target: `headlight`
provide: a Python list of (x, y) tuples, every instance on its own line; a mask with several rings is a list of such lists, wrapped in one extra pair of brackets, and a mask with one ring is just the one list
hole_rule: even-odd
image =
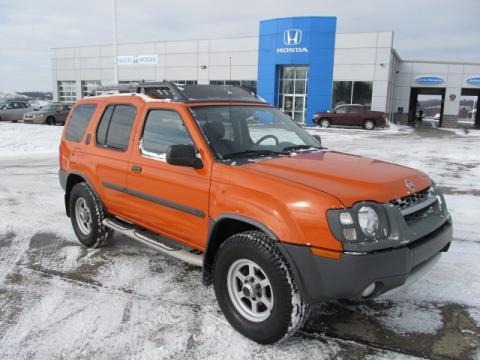
[(391, 232), (390, 223), (387, 213), (387, 208), (385, 204), (380, 204), (373, 202), (366, 201), (357, 203), (350, 208), (338, 209), (331, 209), (327, 211), (327, 217), (330, 229), (337, 240), (342, 241), (345, 251), (361, 251), (381, 249), (397, 244), (397, 239), (390, 236)]
[(373, 237), (376, 233), (378, 229), (379, 225), (379, 218), (377, 212), (372, 208), (368, 206), (362, 206), (358, 211), (358, 219), (359, 225), (363, 233), (369, 237)]

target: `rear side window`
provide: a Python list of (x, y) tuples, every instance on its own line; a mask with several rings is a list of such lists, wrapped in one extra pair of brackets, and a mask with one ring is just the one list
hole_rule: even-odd
[(111, 105), (106, 108), (104, 112), (97, 130), (97, 144), (107, 147), (122, 150), (127, 150), (131, 131), (134, 121), (136, 115), (136, 111), (135, 107), (128, 105)]
[(96, 108), (96, 104), (84, 104), (76, 107), (73, 112), (67, 126), (65, 133), (65, 138), (70, 141), (77, 142), (81, 142), (85, 131)]

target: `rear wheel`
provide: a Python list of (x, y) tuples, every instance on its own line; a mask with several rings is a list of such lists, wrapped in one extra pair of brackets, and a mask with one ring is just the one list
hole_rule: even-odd
[(46, 121), (47, 125), (56, 125), (56, 121), (54, 117), (51, 116), (47, 118)]
[(363, 124), (364, 129), (369, 130), (370, 130), (374, 129), (375, 125), (375, 123), (371, 120), (365, 120)]
[(69, 205), (72, 225), (79, 241), (85, 246), (94, 248), (103, 246), (111, 237), (113, 231), (105, 227), (102, 223), (106, 216), (103, 206), (98, 198), (89, 186), (85, 183), (79, 183), (74, 186), (70, 194), (70, 200)]
[(301, 327), (308, 316), (309, 306), (303, 302), (295, 283), (289, 265), (273, 241), (260, 231), (247, 231), (233, 236), (226, 240), (221, 246), (217, 254), (214, 267), (214, 287), (218, 302), (226, 318), (234, 328), (245, 336), (257, 342), (264, 344), (273, 343), (288, 337)]
[(328, 119), (322, 119), (321, 118), (320, 125), (322, 128), (326, 128), (330, 127), (330, 120)]

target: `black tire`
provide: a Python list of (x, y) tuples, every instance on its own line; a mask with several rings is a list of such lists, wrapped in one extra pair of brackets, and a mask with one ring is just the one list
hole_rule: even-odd
[(18, 120), (13, 120), (10, 122), (14, 123), (17, 123)]
[[(88, 247), (96, 248), (104, 246), (112, 236), (112, 230), (104, 226), (101, 222), (106, 218), (106, 214), (102, 204), (96, 195), (86, 183), (82, 182), (75, 185), (70, 194), (69, 207), (72, 225), (79, 241), (84, 245)], [(89, 227), (90, 231), (87, 231), (86, 226), (79, 222), (80, 215), (77, 216), (77, 202), (85, 205), (84, 209), (88, 209), (88, 213), (91, 220)]]
[(56, 121), (54, 117), (50, 116), (46, 119), (46, 124), (49, 125), (54, 125), (52, 126), (56, 125)]
[[(287, 261), (272, 240), (265, 233), (258, 231), (248, 231), (231, 236), (223, 243), (217, 253), (214, 265), (213, 282), (218, 303), (228, 321), (239, 332), (245, 336), (261, 344), (270, 344), (287, 338), (296, 332), (304, 323), (308, 316), (309, 307), (302, 299), (296, 285)], [(243, 297), (241, 302), (247, 306), (254, 304), (245, 296), (245, 287), (252, 283), (253, 289), (251, 293), (247, 290), (250, 295), (256, 296), (261, 308), (266, 318), (252, 321), (246, 317), (239, 308), (239, 301), (229, 290), (229, 278), (232, 271), (238, 263), (243, 261), (255, 264), (257, 268), (254, 277), (258, 279), (264, 275), (270, 288), (261, 289), (248, 278), (251, 274), (250, 269), (243, 283), (236, 278), (233, 283), (237, 290), (238, 296)], [(271, 303), (270, 311), (265, 304)], [(258, 312), (259, 307), (255, 305)]]
[(326, 118), (324, 118), (319, 121), (319, 125), (323, 128), (327, 128), (330, 127), (331, 123), (330, 119)]
[(372, 120), (365, 120), (363, 124), (363, 128), (367, 130), (373, 130), (375, 127), (375, 122)]

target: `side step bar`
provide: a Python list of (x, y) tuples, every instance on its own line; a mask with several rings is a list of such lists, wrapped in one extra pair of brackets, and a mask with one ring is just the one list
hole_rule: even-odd
[(140, 242), (154, 249), (188, 263), (199, 267), (203, 266), (203, 254), (195, 254), (187, 250), (180, 248), (174, 248), (155, 240), (154, 238), (149, 236), (145, 231), (141, 231), (133, 226), (126, 224), (120, 223), (114, 219), (108, 218), (102, 221), (103, 225), (116, 231), (130, 238)]

